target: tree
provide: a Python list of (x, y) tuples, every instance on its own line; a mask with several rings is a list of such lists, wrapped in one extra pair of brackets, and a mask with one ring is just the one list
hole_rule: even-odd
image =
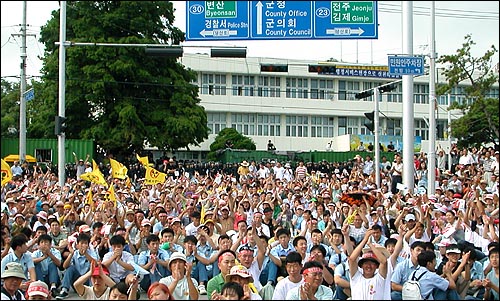
[(20, 112), (19, 99), (20, 97), (19, 84), (12, 83), (3, 79), (1, 81), (1, 136), (4, 137), (17, 137), (19, 134), (19, 116)]
[(217, 160), (217, 156), (221, 151), (226, 149), (226, 145), (227, 141), (231, 141), (232, 145), (232, 149), (256, 150), (256, 145), (252, 139), (241, 134), (237, 130), (233, 128), (225, 128), (219, 132), (214, 141), (210, 146), (210, 151), (207, 155), (207, 160)]
[(476, 58), (471, 55), (471, 47), (476, 44), (472, 39), (470, 35), (466, 35), (461, 49), (458, 49), (456, 54), (441, 56), (437, 62), (446, 64), (444, 74), (448, 83), (437, 88), (437, 94), (442, 95), (447, 93), (460, 84), (467, 83), (471, 85), (464, 86), (465, 98), (470, 101), (461, 103), (455, 102), (447, 109), (460, 109), (464, 115), (451, 123), (452, 132), (452, 136), (458, 138), (458, 147), (477, 146), (492, 142), (498, 148), (499, 138), (499, 99), (490, 97), (490, 92), (493, 85), (499, 81), (498, 72), (494, 68), (492, 62), (492, 58), (498, 51), (494, 45), (481, 57)]
[[(152, 57), (146, 56), (144, 47), (75, 46), (66, 48), (66, 72), (65, 114), (67, 118), (66, 138), (94, 139), (96, 143), (117, 158), (122, 158), (141, 151), (146, 143), (161, 150), (175, 150), (192, 144), (197, 145), (208, 137), (207, 116), (198, 96), (198, 87), (192, 84), (196, 79), (196, 73), (185, 68), (176, 58)], [(184, 33), (172, 25), (174, 20), (173, 4), (168, 1), (77, 1), (68, 3), (66, 41), (123, 44), (154, 44), (177, 45), (184, 40)], [(36, 136), (45, 136), (48, 128), (53, 134), (54, 116), (58, 114), (58, 66), (59, 46), (55, 44), (59, 39), (59, 11), (52, 11), (52, 18), (41, 29), (41, 42), (45, 44), (42, 73), (43, 101), (37, 107), (39, 112), (29, 130)]]

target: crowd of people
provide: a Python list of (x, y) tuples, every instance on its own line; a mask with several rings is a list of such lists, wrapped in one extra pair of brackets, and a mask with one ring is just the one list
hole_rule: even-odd
[[(210, 300), (348, 300), (403, 300), (408, 293), (410, 280), (418, 279), (422, 299), (449, 300), (499, 300), (499, 197), (498, 188), (499, 152), (491, 147), (457, 150), (456, 155), (447, 163), (439, 150), (435, 171), (428, 171), (426, 153), (414, 155), (414, 189), (401, 188), (403, 166), (401, 154), (396, 152), (393, 163), (383, 157), (380, 163), (381, 184), (375, 183), (375, 166), (370, 151), (347, 162), (282, 162), (271, 160), (265, 162), (245, 161), (234, 164), (179, 162), (174, 158), (162, 158), (151, 165), (168, 176), (163, 183), (145, 185), (145, 167), (138, 162), (130, 162), (126, 179), (113, 178), (108, 165), (97, 164), (107, 181), (107, 186), (85, 181), (80, 176), (95, 169), (88, 156), (67, 167), (67, 179), (64, 185), (59, 184), (56, 170), (35, 165), (13, 164), (11, 180), (1, 188), (1, 256), (2, 300), (36, 300), (65, 299), (73, 292), (85, 300), (137, 300), (146, 296), (150, 300), (197, 300), (203, 294)], [(435, 194), (426, 192), (428, 172), (436, 172)]]

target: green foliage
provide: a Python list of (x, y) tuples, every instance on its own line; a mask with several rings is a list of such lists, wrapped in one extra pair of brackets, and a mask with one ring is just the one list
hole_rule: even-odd
[(437, 95), (442, 95), (451, 91), (453, 87), (458, 86), (465, 83), (469, 85), (464, 85), (465, 97), (471, 102), (457, 103), (453, 103), (448, 109), (460, 109), (464, 115), (451, 124), (452, 132), (452, 136), (458, 138), (458, 146), (463, 147), (476, 146), (491, 142), (498, 146), (499, 140), (499, 120), (498, 116), (499, 110), (499, 98), (488, 98), (493, 85), (499, 81), (498, 72), (494, 70), (494, 66), (492, 62), (493, 57), (498, 51), (494, 45), (482, 56), (477, 58), (471, 55), (472, 46), (476, 44), (472, 39), (470, 35), (466, 35), (461, 49), (458, 49), (456, 54), (450, 55), (443, 55), (436, 61), (445, 65), (445, 69), (443, 73), (447, 79), (447, 84), (439, 86), (437, 90)]
[[(66, 46), (66, 73), (65, 114), (67, 118), (66, 137), (74, 139), (92, 139), (109, 154), (119, 158), (141, 151), (146, 143), (161, 150), (175, 150), (192, 144), (197, 146), (208, 137), (207, 117), (204, 109), (200, 104), (197, 86), (190, 84), (196, 80), (196, 74), (174, 58), (150, 57), (146, 55), (144, 47), (124, 46), (117, 47), (103, 46)], [(174, 16), (173, 4), (168, 1), (68, 1), (66, 28), (67, 41), (84, 43), (147, 44), (179, 45), (184, 39), (184, 33), (173, 26)], [(52, 17), (42, 29), (40, 41), (45, 44), (44, 63), (40, 99), (36, 105), (37, 113), (29, 130), (34, 138), (54, 138), (54, 116), (58, 114), (58, 90), (59, 46), (54, 43), (59, 41), (59, 11), (52, 11)]]
[(225, 128), (219, 132), (219, 133), (216, 137), (214, 142), (210, 146), (210, 151), (207, 155), (207, 160), (217, 160), (217, 154), (221, 152), (222, 150), (226, 149), (226, 143), (229, 139), (233, 145), (232, 149), (256, 150), (256, 145), (252, 139), (241, 134), (237, 130), (233, 128)]
[[(1, 137), (17, 137), (19, 134), (19, 116), (20, 110), (19, 101), (20, 95), (19, 84), (15, 84), (3, 79), (1, 81)], [(13, 128), (16, 131), (12, 131)]]

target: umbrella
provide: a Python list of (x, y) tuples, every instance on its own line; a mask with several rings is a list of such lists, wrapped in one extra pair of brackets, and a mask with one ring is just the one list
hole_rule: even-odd
[(355, 205), (359, 206), (364, 203), (364, 198), (367, 198), (366, 199), (370, 205), (371, 206), (373, 206), (376, 201), (376, 199), (373, 195), (361, 192), (355, 192), (351, 193), (345, 193), (341, 196), (340, 200), (342, 203), (346, 203), (350, 205)]
[[(4, 159), (4, 161), (9, 162), (19, 161), (19, 155), (17, 154), (13, 154), (6, 156)], [(27, 162), (34, 163), (37, 161), (34, 157), (30, 155), (26, 155), (25, 157)]]

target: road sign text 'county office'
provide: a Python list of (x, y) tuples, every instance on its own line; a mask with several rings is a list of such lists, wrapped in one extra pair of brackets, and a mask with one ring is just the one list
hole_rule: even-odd
[(186, 40), (246, 40), (253, 39), (257, 40), (298, 39), (378, 39), (378, 28), (377, 1), (240, 1), (187, 1), (186, 34)]

